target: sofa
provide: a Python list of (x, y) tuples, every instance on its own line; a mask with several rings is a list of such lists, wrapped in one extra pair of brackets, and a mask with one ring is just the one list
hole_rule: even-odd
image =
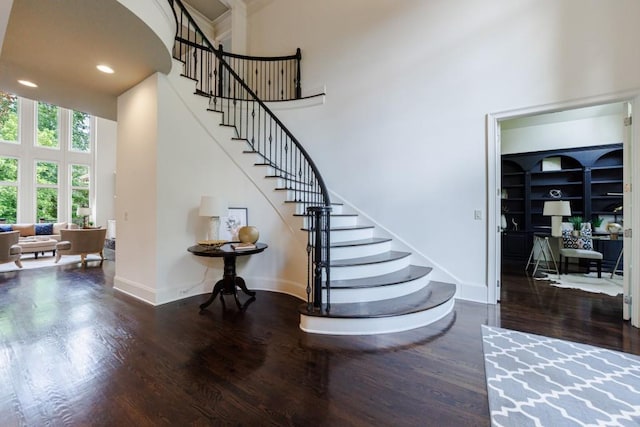
[(68, 229), (77, 228), (77, 225), (66, 222), (57, 222), (55, 223), (31, 223), (9, 224), (0, 224), (0, 232), (13, 231), (20, 231), (20, 241), (38, 236), (51, 239), (60, 240), (60, 229)]
[(21, 247), (23, 254), (28, 253), (33, 253), (36, 259), (39, 253), (43, 253), (46, 251), (52, 251), (52, 254), (55, 254), (56, 244), (61, 238), (61, 230), (77, 228), (77, 225), (66, 222), (60, 222), (56, 223), (31, 223), (9, 224), (0, 224), (0, 232), (4, 232), (19, 231), (19, 240), (17, 244)]

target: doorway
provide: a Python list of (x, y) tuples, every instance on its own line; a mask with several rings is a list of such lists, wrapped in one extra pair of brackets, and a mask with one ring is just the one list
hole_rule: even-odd
[[(562, 122), (605, 115), (615, 110), (620, 117), (616, 130), (620, 136), (617, 142), (624, 139), (624, 175), (625, 259), (624, 275), (626, 283), (638, 283), (639, 274), (631, 269), (632, 252), (638, 254), (638, 242), (631, 239), (631, 230), (633, 222), (638, 222), (638, 200), (632, 200), (631, 193), (632, 183), (638, 181), (638, 174), (632, 175), (631, 171), (638, 168), (640, 162), (637, 157), (630, 155), (639, 147), (637, 124), (629, 122), (625, 127), (624, 119), (634, 104), (640, 106), (638, 95), (634, 93), (624, 97), (605, 97), (601, 99), (491, 114), (487, 116), (489, 187), (488, 208), (488, 245), (489, 249), (488, 260), (488, 303), (498, 303), (500, 295), (500, 280), (502, 253), (501, 203), (503, 195), (501, 189), (501, 157), (503, 153), (503, 132), (518, 133), (514, 125), (542, 126), (546, 122), (566, 143), (572, 137), (560, 134), (571, 128)], [(629, 296), (626, 313), (630, 318), (633, 326), (640, 327), (640, 308), (631, 306), (634, 295), (639, 295), (639, 285), (627, 289), (625, 295)], [(507, 148), (511, 150), (534, 151), (525, 149), (530, 142), (524, 138), (521, 142), (526, 147)], [(549, 140), (544, 142), (547, 148), (554, 142)], [(598, 141), (597, 134), (592, 140)], [(545, 149), (537, 146), (536, 150)], [(592, 134), (598, 130), (591, 129)]]

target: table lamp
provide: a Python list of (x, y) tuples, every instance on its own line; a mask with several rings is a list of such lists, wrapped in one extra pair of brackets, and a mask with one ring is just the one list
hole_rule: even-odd
[(571, 216), (570, 201), (544, 201), (543, 216), (551, 216), (551, 235), (554, 237), (558, 237), (562, 236), (562, 216)]
[(79, 217), (83, 217), (83, 227), (88, 227), (88, 219), (92, 212), (90, 207), (82, 206), (77, 208), (76, 215)]
[(199, 211), (199, 216), (210, 217), (209, 228), (207, 238), (209, 240), (219, 240), (219, 217), (227, 214), (228, 207), (226, 201), (218, 197), (212, 196), (202, 196), (201, 199)]

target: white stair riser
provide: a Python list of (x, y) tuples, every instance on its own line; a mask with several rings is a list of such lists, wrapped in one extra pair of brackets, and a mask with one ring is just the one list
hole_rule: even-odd
[[(358, 217), (349, 215), (350, 216), (339, 216), (331, 215), (330, 220), (331, 227), (343, 227), (356, 226), (358, 223)], [(309, 217), (304, 217), (304, 228), (312, 228), (311, 226), (313, 225), (314, 219)]]
[[(366, 228), (361, 228), (345, 230), (332, 230), (330, 234), (330, 238), (332, 243), (346, 242), (348, 241), (357, 240), (368, 239), (373, 237), (373, 228), (368, 227)], [(311, 232), (311, 241), (314, 241), (315, 237), (315, 233)]]
[(455, 299), (453, 298), (445, 303), (432, 309), (400, 316), (360, 319), (336, 318), (306, 316), (301, 314), (300, 319), (300, 328), (304, 331), (310, 333), (341, 335), (367, 335), (399, 332), (413, 329), (428, 325), (437, 321), (443, 318), (453, 310)]
[[(407, 282), (397, 284), (367, 288), (354, 288), (350, 289), (336, 288), (332, 288), (330, 292), (331, 303), (347, 303), (366, 302), (384, 300), (403, 296), (417, 291), (423, 288), (429, 284), (428, 275), (424, 277)], [(326, 290), (323, 290), (323, 301), (326, 301)]]
[(380, 254), (391, 250), (391, 241), (387, 241), (385, 242), (365, 245), (353, 246), (337, 247), (331, 248), (330, 252), (332, 260), (338, 260), (362, 257)]
[[(339, 214), (343, 213), (342, 206), (343, 205), (332, 205), (332, 208), (331, 213), (334, 214)], [(297, 203), (296, 206), (296, 214), (305, 214), (306, 212), (304, 211), (305, 207), (302, 203)]]
[(331, 231), (330, 236), (331, 242), (344, 242), (348, 241), (355, 240), (367, 239), (373, 237), (373, 228), (361, 228), (363, 229), (341, 230), (335, 230)]
[(409, 261), (410, 257), (405, 257), (400, 259), (396, 260), (377, 263), (343, 267), (331, 266), (331, 280), (342, 280), (371, 277), (381, 275), (388, 274), (409, 266)]

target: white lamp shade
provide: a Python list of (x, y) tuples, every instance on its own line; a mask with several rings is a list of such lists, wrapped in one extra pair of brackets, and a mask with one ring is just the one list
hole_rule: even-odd
[(78, 207), (77, 210), (76, 215), (80, 217), (89, 216), (90, 216), (92, 212), (90, 207)]
[(543, 216), (571, 216), (570, 202), (568, 201), (544, 201)]
[(227, 214), (228, 207), (226, 201), (218, 197), (212, 196), (202, 196), (201, 199), (199, 211), (199, 216), (214, 217), (218, 217), (223, 216)]

